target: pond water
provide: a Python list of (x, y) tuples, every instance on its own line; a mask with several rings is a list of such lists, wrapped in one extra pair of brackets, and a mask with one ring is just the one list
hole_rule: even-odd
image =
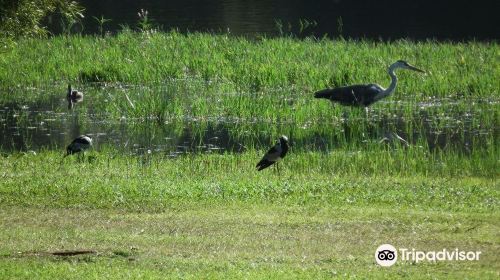
[[(18, 89), (13, 91), (43, 92), (40, 96), (25, 102), (0, 101), (0, 151), (9, 153), (16, 151), (63, 150), (74, 137), (83, 134), (93, 135), (95, 150), (109, 146), (131, 154), (160, 153), (172, 156), (187, 153), (205, 153), (242, 152), (250, 148), (266, 149), (278, 134), (288, 135), (294, 150), (328, 152), (338, 149), (368, 149), (373, 146), (390, 144), (395, 149), (409, 145), (422, 145), (431, 149), (456, 150), (464, 153), (487, 145), (493, 141), (498, 143), (499, 135), (498, 113), (500, 104), (497, 100), (481, 100), (433, 99), (423, 103), (415, 103), (411, 101), (394, 101), (390, 98), (376, 104), (366, 113), (361, 109), (342, 108), (339, 112), (334, 106), (326, 107), (327, 112), (332, 108), (332, 116), (293, 121), (295, 119), (270, 120), (257, 117), (248, 119), (231, 117), (180, 115), (160, 119), (150, 115), (141, 117), (125, 112), (110, 112), (97, 105), (106, 101), (111, 88), (84, 86), (86, 96), (83, 102), (76, 105), (70, 112), (67, 108), (64, 85), (50, 85), (42, 88)], [(325, 105), (306, 95), (297, 97), (306, 108)], [(130, 86), (124, 91), (132, 97), (145, 88)], [(147, 88), (155, 94), (161, 95), (165, 85)], [(226, 103), (232, 104), (229, 98)]]
[[(135, 29), (138, 19), (137, 13), (141, 9), (148, 10), (150, 19), (165, 30), (176, 28), (182, 31), (199, 31), (230, 32), (236, 35), (254, 36), (258, 34), (270, 36), (279, 34), (278, 21), (282, 26), (281, 31), (287, 34), (292, 33), (298, 36), (307, 36), (314, 35), (318, 37), (328, 36), (333, 37), (341, 35), (352, 38), (390, 39), (409, 38), (418, 40), (432, 38), (443, 40), (466, 40), (474, 38), (480, 40), (497, 40), (499, 36), (500, 17), (497, 16), (498, 2), (494, 0), (474, 1), (463, 1), (459, 4), (448, 1), (425, 0), (417, 1), (380, 1), (358, 0), (320, 0), (314, 1), (298, 0), (256, 1), (234, 0), (210, 1), (204, 0), (164, 1), (159, 0), (145, 1), (118, 1), (80, 0), (79, 2), (86, 10), (82, 25), (76, 27), (83, 33), (98, 33), (98, 25), (94, 17), (103, 17), (112, 20), (104, 25), (105, 30), (113, 32), (121, 29), (124, 24)], [(57, 32), (59, 21), (53, 18), (52, 30)], [(304, 20), (315, 24), (310, 25), (304, 24)], [(303, 20), (302, 29), (299, 20)]]

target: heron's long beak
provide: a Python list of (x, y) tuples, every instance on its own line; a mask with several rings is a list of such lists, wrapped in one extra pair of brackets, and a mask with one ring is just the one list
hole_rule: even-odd
[(408, 66), (410, 70), (412, 70), (423, 73), (427, 73), (425, 71), (413, 66), (409, 65)]

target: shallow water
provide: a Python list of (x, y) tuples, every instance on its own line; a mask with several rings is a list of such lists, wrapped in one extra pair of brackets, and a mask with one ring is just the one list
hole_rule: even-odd
[[(31, 97), (26, 102), (0, 100), (0, 150), (6, 153), (20, 151), (59, 150), (63, 153), (66, 146), (76, 135), (87, 134), (94, 137), (94, 149), (99, 150), (108, 145), (130, 154), (159, 153), (174, 157), (186, 153), (209, 153), (242, 152), (249, 148), (267, 149), (274, 140), (270, 137), (280, 134), (288, 135), (295, 150), (328, 152), (338, 148), (359, 149), (382, 145), (398, 148), (411, 145), (420, 145), (432, 149), (454, 150), (467, 153), (499, 140), (498, 114), (500, 106), (497, 100), (462, 100), (455, 98), (433, 99), (426, 102), (396, 101), (390, 98), (372, 106), (367, 113), (358, 109), (344, 108), (339, 111), (332, 107), (332, 116), (312, 118), (308, 121), (293, 122), (293, 118), (284, 118), (278, 121), (259, 117), (245, 118), (237, 116), (219, 116), (215, 115), (199, 116), (185, 115), (159, 119), (153, 116), (135, 118), (126, 112), (118, 116), (107, 111), (107, 106), (111, 106), (111, 88), (106, 86), (82, 86), (86, 92), (84, 101), (76, 105), (74, 110), (68, 111), (63, 85), (47, 85), (40, 88), (27, 88), (9, 89), (10, 94), (27, 94)], [(161, 95), (168, 84), (155, 87), (123, 86), (119, 89), (133, 97), (139, 95), (138, 91), (151, 91)], [(284, 107), (299, 101), (306, 106), (321, 106), (318, 100), (294, 94), (285, 89), (287, 95)], [(183, 92), (169, 92), (162, 97), (168, 100), (182, 96)], [(208, 95), (203, 102), (219, 106), (214, 100), (214, 95)], [(262, 93), (246, 93), (256, 100), (262, 97)], [(280, 91), (276, 91), (271, 99), (282, 100)], [(225, 96), (239, 95), (230, 93), (218, 93)]]

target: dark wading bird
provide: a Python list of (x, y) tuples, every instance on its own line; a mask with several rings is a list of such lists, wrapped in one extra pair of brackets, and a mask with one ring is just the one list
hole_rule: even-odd
[[(258, 171), (262, 170), (277, 162), (285, 157), (287, 153), (289, 148), (288, 143), (288, 138), (284, 135), (279, 138), (279, 142), (268, 151), (258, 163), (256, 167)], [(279, 166), (277, 163), (278, 173), (279, 173)]]
[(89, 149), (92, 145), (92, 139), (90, 136), (86, 135), (81, 135), (74, 139), (67, 147), (67, 153), (64, 157), (68, 156), (73, 154), (82, 152), (83, 156), (85, 151), (85, 150)]
[(398, 60), (388, 68), (388, 73), (391, 78), (391, 85), (386, 89), (377, 84), (364, 84), (340, 87), (331, 89), (325, 89), (314, 93), (314, 98), (323, 98), (328, 99), (333, 102), (339, 103), (343, 105), (359, 107), (366, 107), (388, 96), (394, 92), (398, 81), (394, 71), (399, 68), (412, 70), (424, 73), (426, 72), (413, 66), (402, 60)]
[(67, 98), (68, 104), (68, 109), (70, 110), (73, 108), (74, 104), (79, 102), (83, 101), (83, 93), (76, 90), (73, 90), (70, 84), (68, 86)]

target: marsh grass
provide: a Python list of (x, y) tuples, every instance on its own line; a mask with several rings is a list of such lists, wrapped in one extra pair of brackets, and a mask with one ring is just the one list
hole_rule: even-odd
[(48, 39), (28, 39), (19, 41), (16, 48), (2, 55), (0, 62), (0, 84), (9, 86), (21, 83), (29, 85), (58, 81), (105, 82), (119, 82), (138, 84), (149, 82), (161, 83), (170, 79), (201, 78), (208, 82), (223, 81), (231, 85), (233, 92), (253, 92), (276, 88), (297, 87), (303, 94), (329, 86), (337, 86), (355, 83), (377, 82), (384, 85), (389, 81), (386, 71), (388, 65), (398, 59), (404, 59), (428, 71), (428, 75), (400, 72), (401, 81), (400, 92), (406, 92), (418, 98), (435, 96), (444, 97), (455, 94), (482, 96), (498, 95), (498, 82), (495, 77), (499, 70), (493, 67), (498, 47), (496, 43), (451, 43), (398, 41), (388, 43), (368, 41), (299, 39), (289, 38), (267, 38), (253, 40), (225, 35), (198, 33), (182, 34), (177, 32), (139, 33), (125, 31), (117, 35), (103, 38), (90, 36), (59, 36)]
[[(365, 142), (383, 138), (385, 133), (392, 131), (402, 135), (413, 144), (427, 142), (425, 146), (450, 150), (469, 151), (489, 149), (486, 144), (498, 141), (499, 99), (498, 69), (493, 67), (498, 47), (497, 43), (451, 43), (398, 41), (389, 43), (368, 41), (282, 38), (265, 38), (254, 40), (222, 34), (163, 32), (141, 32), (124, 31), (114, 36), (99, 37), (87, 36), (58, 36), (48, 39), (29, 39), (17, 41), (17, 47), (0, 57), (0, 85), (3, 89), (0, 102), (5, 105), (22, 103), (31, 106), (46, 102), (56, 111), (61, 111), (63, 107), (55, 101), (58, 87), (65, 88), (67, 82), (77, 82), (86, 93), (86, 99), (77, 112), (82, 118), (98, 114), (113, 118), (145, 119), (155, 121), (159, 124), (181, 121), (260, 124), (262, 126), (231, 131), (231, 137), (251, 139), (242, 142), (247, 146), (260, 145), (254, 141), (265, 134), (272, 138), (280, 134), (287, 134), (299, 142), (316, 134), (328, 140), (326, 145), (361, 145)], [(369, 116), (362, 110), (331, 105), (326, 100), (315, 100), (311, 94), (318, 89), (356, 83), (377, 82), (385, 86), (390, 82), (385, 68), (395, 60), (403, 58), (429, 72), (424, 75), (399, 70), (400, 83), (394, 95), (372, 106)], [(447, 143), (459, 143), (458, 147), (448, 146)]]

